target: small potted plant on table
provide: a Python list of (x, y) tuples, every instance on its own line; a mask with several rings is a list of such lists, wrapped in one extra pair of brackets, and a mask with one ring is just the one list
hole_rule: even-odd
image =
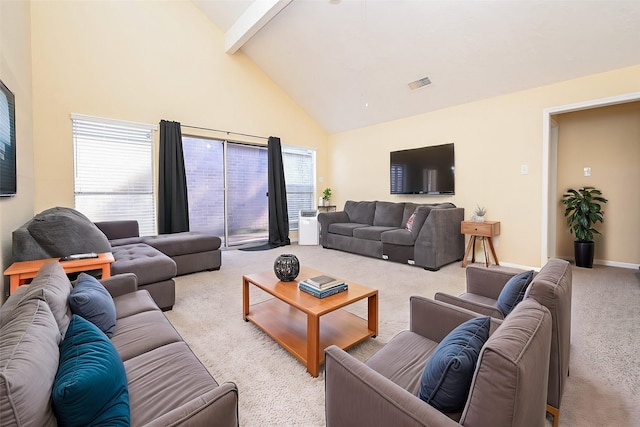
[(561, 199), (561, 203), (565, 205), (565, 210), (564, 215), (567, 219), (567, 223), (570, 233), (575, 234), (574, 249), (576, 266), (581, 267), (592, 268), (595, 248), (594, 238), (594, 234), (602, 234), (593, 227), (598, 222), (602, 223), (604, 212), (601, 205), (605, 204), (609, 201), (602, 197), (602, 192), (592, 187), (584, 187), (577, 190), (573, 189), (568, 189)]
[(329, 206), (330, 204), (330, 197), (331, 199), (332, 192), (331, 188), (325, 188), (323, 192), (323, 198), (322, 196), (323, 202), (323, 206)]

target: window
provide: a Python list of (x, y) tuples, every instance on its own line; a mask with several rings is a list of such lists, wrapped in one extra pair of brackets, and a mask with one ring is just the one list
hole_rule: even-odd
[(72, 129), (74, 148), (74, 186), (75, 208), (93, 221), (122, 220), (138, 220), (141, 235), (149, 235), (156, 234), (156, 217), (153, 187), (153, 160), (152, 156), (153, 142), (152, 133), (157, 126), (72, 114)]
[(291, 147), (282, 147), (282, 154), (285, 176), (287, 195), (288, 210), (290, 229), (293, 230), (298, 229), (299, 223), (299, 211), (315, 209), (314, 197), (315, 189), (315, 150)]

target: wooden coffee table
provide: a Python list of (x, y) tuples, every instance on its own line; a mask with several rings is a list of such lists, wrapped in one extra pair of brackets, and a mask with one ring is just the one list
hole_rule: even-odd
[[(331, 345), (337, 345), (343, 350), (378, 334), (378, 291), (347, 280), (348, 290), (322, 299), (317, 298), (299, 290), (297, 281), (325, 274), (310, 268), (303, 267), (295, 282), (280, 282), (272, 270), (243, 276), (243, 319), (255, 324), (305, 365), (309, 373), (314, 377), (318, 377), (320, 366), (324, 361), (324, 349)], [(366, 298), (368, 299), (368, 316), (365, 320), (341, 308)], [(263, 302), (252, 305), (249, 302), (249, 284), (251, 284), (275, 297)]]
[[(35, 277), (40, 269), (45, 263), (59, 260), (59, 258), (50, 258), (30, 261), (16, 262), (4, 271), (4, 275), (10, 276), (10, 291), (11, 293), (21, 285), (29, 282), (29, 280)], [(110, 277), (110, 264), (115, 260), (111, 252), (97, 254), (99, 257), (66, 261), (59, 261), (66, 274), (67, 273), (95, 270), (102, 270), (102, 279)]]

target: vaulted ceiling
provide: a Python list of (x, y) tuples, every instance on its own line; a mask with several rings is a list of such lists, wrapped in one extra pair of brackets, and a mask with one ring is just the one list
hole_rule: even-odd
[[(478, 100), (634, 65), (640, 64), (640, 0), (292, 0), (192, 0), (225, 34), (225, 48), (230, 56), (240, 49), (329, 133), (341, 132)], [(408, 84), (427, 76), (432, 83), (413, 91)]]

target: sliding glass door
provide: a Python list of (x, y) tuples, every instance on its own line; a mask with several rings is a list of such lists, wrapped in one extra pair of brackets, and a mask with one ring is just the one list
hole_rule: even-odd
[[(183, 148), (187, 179), (190, 225), (190, 230), (211, 232), (221, 237), (227, 246), (257, 241), (268, 240), (268, 184), (267, 177), (268, 159), (266, 146), (248, 144), (197, 137), (183, 136)], [(296, 230), (298, 226), (298, 215), (300, 209), (314, 209), (315, 179), (315, 151), (305, 148), (283, 147), (283, 156), (286, 181), (290, 230)]]

